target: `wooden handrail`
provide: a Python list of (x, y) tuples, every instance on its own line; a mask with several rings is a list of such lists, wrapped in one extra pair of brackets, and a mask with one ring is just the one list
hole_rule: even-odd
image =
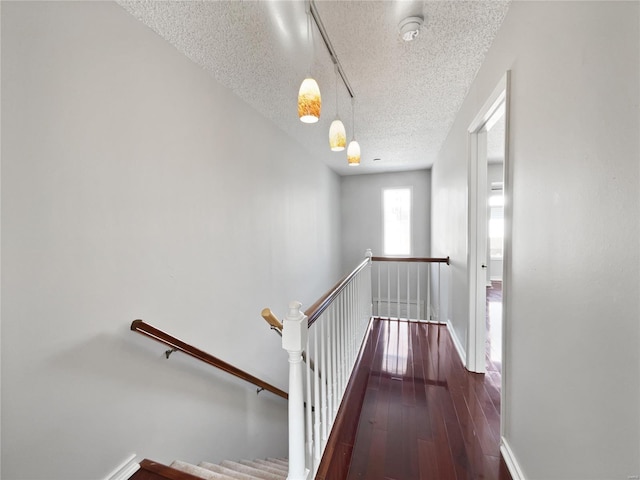
[(411, 262), (434, 263), (443, 263), (450, 264), (450, 257), (396, 257), (374, 256), (364, 260), (349, 274), (344, 277), (304, 312), (308, 319), (309, 328), (353, 278), (372, 261), (389, 262)]
[(131, 325), (131, 330), (147, 336), (157, 341), (165, 344), (175, 349), (222, 370), (255, 385), (260, 388), (271, 392), (283, 398), (288, 399), (288, 394), (282, 390), (216, 357), (178, 339), (138, 319), (133, 321)]
[(261, 312), (261, 316), (269, 323), (271, 327), (280, 331), (281, 333), (283, 326), (283, 325), (273, 313), (269, 308), (264, 308)]
[(335, 285), (321, 297), (310, 307), (305, 312), (305, 314), (308, 318), (308, 326), (310, 327), (326, 309), (351, 280), (370, 263), (370, 257), (367, 257), (349, 274), (344, 277)]
[(450, 263), (450, 257), (441, 258), (437, 257), (432, 258), (426, 257), (397, 257), (377, 256), (372, 257), (372, 261), (389, 262), (413, 262), (436, 263), (446, 263), (448, 266)]

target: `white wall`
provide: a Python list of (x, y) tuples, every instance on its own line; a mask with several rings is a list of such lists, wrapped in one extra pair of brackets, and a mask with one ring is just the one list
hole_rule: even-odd
[(639, 2), (519, 2), (514, 1), (441, 151), (433, 170), (432, 244), (435, 255), (451, 255), (453, 263), (453, 319), (457, 334), (465, 338), (468, 313), (467, 288), (467, 127), (506, 70), (512, 70), (512, 85), (509, 181), (512, 187), (513, 229), (511, 261), (506, 270), (507, 311), (505, 365), (506, 372), (505, 437), (527, 479), (623, 479), (640, 474), (640, 424), (639, 191)]
[(255, 388), (177, 353), (167, 362), (162, 345), (129, 331), (129, 322), (139, 317), (286, 390), (287, 356), (258, 314), (267, 305), (281, 315), (288, 301), (296, 298), (308, 305), (336, 281), (339, 273), (339, 179), (319, 161), (113, 2), (2, 2), (2, 479), (100, 479), (133, 452), (165, 463), (177, 458), (193, 461), (286, 454), (286, 401), (265, 392), (256, 397)]
[(342, 264), (347, 270), (353, 268), (363, 259), (366, 248), (371, 248), (375, 255), (383, 255), (383, 235), (382, 192), (383, 188), (411, 187), (413, 196), (412, 228), (413, 256), (429, 256), (430, 232), (431, 171), (427, 170), (416, 171), (348, 176), (341, 177), (341, 221), (342, 243)]

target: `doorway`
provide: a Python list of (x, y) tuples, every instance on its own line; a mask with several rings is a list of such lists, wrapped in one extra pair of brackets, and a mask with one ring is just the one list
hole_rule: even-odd
[(508, 109), (508, 88), (509, 72), (506, 73), (469, 126), (469, 252), (468, 256), (469, 276), (469, 334), (467, 338), (467, 368), (472, 372), (487, 373), (494, 379), (498, 388), (502, 391), (504, 314), (505, 290), (504, 272), (505, 262), (505, 201), (508, 191), (505, 171), (508, 165), (507, 153)]
[(504, 164), (506, 137), (505, 107), (504, 103), (496, 112), (487, 126), (487, 149), (486, 153), (487, 183), (486, 197), (487, 215), (487, 231), (486, 278), (485, 300), (486, 310), (485, 372), (497, 389), (501, 390), (502, 360), (502, 330), (504, 259)]

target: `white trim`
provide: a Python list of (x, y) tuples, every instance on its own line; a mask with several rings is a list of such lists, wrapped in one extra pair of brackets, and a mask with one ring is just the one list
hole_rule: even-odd
[(463, 365), (466, 367), (466, 354), (462, 345), (453, 327), (451, 320), (447, 319), (446, 325), (454, 345)]
[(510, 325), (508, 316), (510, 299), (512, 243), (512, 202), (513, 198), (512, 191), (512, 179), (510, 153), (510, 128), (511, 74), (509, 69), (506, 73), (505, 123), (505, 135), (503, 175), (503, 183), (502, 187), (504, 203), (503, 216), (504, 221), (503, 234), (502, 301), (502, 369), (501, 376), (500, 433), (503, 437), (505, 433), (505, 419), (507, 415), (507, 405), (508, 389), (506, 380), (510, 363), (510, 353), (507, 342)]
[(500, 450), (503, 458), (511, 475), (513, 480), (526, 480), (522, 470), (519, 465), (514, 454), (505, 438), (501, 436), (501, 441)]
[(492, 93), (486, 101), (468, 128), (468, 133), (476, 133), (486, 124), (506, 100), (506, 92), (508, 80), (508, 71), (500, 80)]
[(126, 480), (130, 478), (136, 471), (140, 469), (139, 463), (135, 461), (137, 455), (133, 453), (121, 464), (117, 467), (104, 478), (104, 480)]
[[(479, 214), (478, 210), (479, 180), (486, 184), (486, 179), (479, 177), (487, 171), (478, 169), (478, 159), (486, 148), (486, 128), (489, 122), (493, 121), (493, 117), (504, 105), (505, 113), (505, 178), (507, 171), (508, 154), (507, 150), (509, 94), (509, 84), (510, 74), (508, 70), (500, 80), (471, 123), (468, 128), (468, 248), (467, 257), (469, 290), (468, 295), (469, 305), (467, 357), (469, 362), (465, 364), (469, 371), (480, 373), (485, 373), (485, 329), (481, 328), (484, 323), (484, 315), (477, 314), (484, 309), (484, 300), (479, 293), (480, 278), (487, 274), (480, 268), (481, 259), (485, 252), (478, 252), (478, 229)], [(506, 196), (506, 177), (503, 186)], [(503, 262), (503, 286), (505, 279)], [(505, 214), (505, 237), (507, 219)], [(505, 309), (503, 303), (503, 317)], [(481, 193), (487, 190), (483, 188)]]

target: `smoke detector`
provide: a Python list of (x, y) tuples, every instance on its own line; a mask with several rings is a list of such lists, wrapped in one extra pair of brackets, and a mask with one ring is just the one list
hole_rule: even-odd
[(401, 37), (405, 42), (409, 42), (415, 39), (419, 35), (420, 29), (424, 22), (423, 17), (419, 16), (410, 16), (401, 21), (399, 25), (399, 29)]

